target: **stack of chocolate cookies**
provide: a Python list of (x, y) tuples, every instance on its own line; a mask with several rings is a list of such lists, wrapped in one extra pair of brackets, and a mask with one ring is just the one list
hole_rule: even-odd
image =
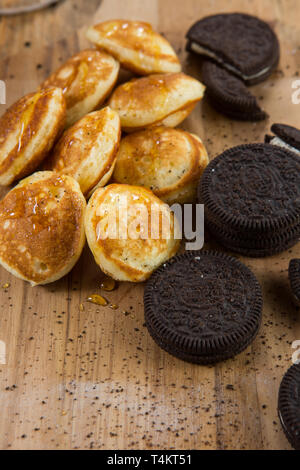
[(221, 244), (230, 250), (247, 256), (258, 257), (269, 256), (284, 251), (298, 242), (300, 238), (300, 159), (293, 153), (283, 148), (267, 144), (251, 144), (236, 147), (226, 151), (210, 163), (204, 173), (198, 189), (199, 202), (205, 204), (205, 219), (206, 227)]
[(216, 110), (233, 119), (252, 121), (264, 120), (268, 116), (260, 107), (255, 97), (246, 87), (263, 82), (273, 73), (279, 63), (280, 53), (280, 48), (277, 36), (268, 24), (256, 17), (240, 13), (230, 14), (219, 14), (206, 17), (196, 22), (187, 33), (187, 50), (192, 53), (204, 58), (202, 69), (202, 79), (207, 87), (207, 95), (211, 104)]

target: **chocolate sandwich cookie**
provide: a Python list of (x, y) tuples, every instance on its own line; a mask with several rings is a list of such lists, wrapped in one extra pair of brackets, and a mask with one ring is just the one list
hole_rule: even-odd
[(205, 61), (202, 67), (202, 78), (204, 83), (207, 87), (207, 95), (212, 106), (219, 112), (233, 119), (248, 121), (260, 121), (266, 119), (267, 115), (259, 106), (255, 97), (247, 88), (244, 82), (239, 78), (235, 76), (211, 61)]
[(232, 14), (220, 14), (206, 17), (195, 23), (190, 29), (187, 34), (188, 41), (187, 50), (212, 59), (223, 67), (243, 80), (249, 85), (261, 82), (268, 78), (278, 65), (280, 54), (280, 49), (279, 42), (276, 35), (267, 23), (255, 17), (245, 14), (236, 13)]
[(279, 147), (266, 144), (251, 144), (236, 147), (228, 150), (212, 161), (206, 169), (200, 182), (198, 190), (198, 198), (205, 206), (205, 221), (207, 227), (219, 242), (229, 249), (250, 256), (268, 256), (284, 251), (298, 242), (300, 235), (300, 159), (292, 153)]
[(291, 445), (297, 450), (300, 450), (300, 364), (296, 364), (291, 367), (286, 374), (283, 379), (280, 386), (278, 402), (278, 412), (281, 423), (286, 436)]
[(216, 240), (230, 251), (232, 251), (250, 257), (258, 258), (275, 255), (287, 250), (296, 244), (299, 240), (300, 225), (288, 229), (284, 232), (277, 234), (269, 234), (269, 237), (257, 237), (255, 238), (247, 237), (247, 235), (239, 236), (235, 232), (230, 233), (228, 230), (222, 229), (211, 221), (206, 218), (206, 227), (213, 235)]
[(213, 364), (235, 356), (247, 348), (257, 335), (261, 323), (262, 311), (262, 295), (260, 285), (251, 271), (244, 265), (234, 258), (218, 252), (200, 251), (196, 252), (187, 252), (173, 258), (154, 273), (147, 284), (144, 296), (145, 318), (147, 328), (156, 343), (163, 349), (180, 359), (199, 364)]
[(293, 152), (300, 156), (300, 130), (294, 127), (288, 125), (280, 124), (275, 124), (270, 128), (274, 135), (272, 136), (266, 134), (265, 142), (274, 145), (284, 148)]
[(300, 259), (292, 259), (289, 265), (289, 279), (292, 291), (297, 300), (300, 302)]

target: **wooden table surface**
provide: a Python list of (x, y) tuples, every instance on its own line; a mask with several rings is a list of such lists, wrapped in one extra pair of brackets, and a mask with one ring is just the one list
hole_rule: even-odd
[[(6, 343), (6, 365), (0, 365), (0, 449), (290, 449), (281, 429), (277, 414), (277, 396), (280, 380), (292, 362), (292, 342), (300, 339), (300, 313), (290, 294), (287, 275), (288, 262), (293, 257), (300, 257), (300, 244), (279, 256), (257, 260), (241, 258), (254, 272), (262, 284), (265, 302), (263, 323), (259, 336), (251, 347), (234, 359), (213, 367), (203, 367), (182, 362), (161, 351), (150, 338), (144, 325), (143, 310), (143, 285), (120, 284), (115, 292), (106, 295), (110, 302), (119, 305), (117, 311), (85, 302), (89, 294), (100, 293), (102, 274), (94, 262), (87, 248), (78, 264), (69, 276), (50, 286), (33, 288), (9, 275), (4, 269), (0, 269), (0, 340)], [(186, 72), (199, 78), (199, 65), (185, 53), (185, 32), (194, 21), (203, 16), (218, 12), (240, 11), (255, 14), (268, 21), (276, 30), (282, 46), (282, 56), (279, 70), (267, 81), (253, 89), (272, 118), (268, 121), (254, 124), (233, 122), (214, 112), (204, 100), (183, 124), (184, 128), (199, 134), (205, 140), (211, 159), (226, 148), (240, 143), (262, 141), (272, 122), (281, 121), (300, 127), (299, 106), (292, 104), (292, 81), (297, 77), (300, 66), (300, 2), (296, 0), (105, 0), (66, 0), (56, 7), (30, 15), (0, 19), (0, 43), (1, 79), (7, 83), (7, 106), (25, 93), (32, 91), (47, 74), (77, 50), (87, 45), (83, 34), (85, 26), (93, 22), (115, 17), (147, 20), (170, 40), (179, 54)], [(207, 237), (205, 247), (223, 249)]]

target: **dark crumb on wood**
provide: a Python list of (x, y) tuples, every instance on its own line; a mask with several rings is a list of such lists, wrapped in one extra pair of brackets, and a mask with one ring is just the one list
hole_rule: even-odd
[(230, 384), (229, 383), (226, 387), (227, 391), (228, 390), (234, 391), (234, 386)]

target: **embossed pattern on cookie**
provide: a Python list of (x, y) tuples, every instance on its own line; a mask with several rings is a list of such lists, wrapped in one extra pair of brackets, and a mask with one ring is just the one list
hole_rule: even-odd
[(260, 326), (262, 309), (262, 298), (260, 286), (255, 277), (249, 269), (237, 260), (222, 253), (201, 251), (181, 255), (174, 258), (155, 272), (148, 283), (144, 294), (145, 318), (147, 327), (151, 335), (160, 346), (171, 354), (190, 362), (206, 364), (218, 362), (234, 356), (246, 348), (255, 337)]
[(254, 257), (271, 255), (285, 250), (296, 243), (300, 237), (300, 160), (296, 155), (282, 148), (266, 144), (251, 144), (236, 147), (228, 150), (211, 162), (205, 171), (199, 186), (198, 198), (205, 206), (206, 225), (215, 237), (229, 249)]
[(240, 227), (260, 229), (267, 229), (272, 226), (286, 226), (299, 220), (300, 214), (300, 161), (291, 153), (279, 148), (265, 144), (251, 144), (234, 148), (225, 152), (214, 160), (205, 170), (202, 182), (202, 193), (209, 212), (217, 212), (224, 222), (231, 222)]
[(231, 14), (219, 14), (206, 17), (195, 23), (190, 29), (187, 34), (188, 41), (187, 49), (192, 52), (203, 56), (208, 57), (221, 65), (232, 73), (243, 79), (246, 83), (250, 85), (261, 82), (270, 76), (279, 62), (280, 50), (279, 42), (274, 32), (267, 23), (254, 16), (238, 13)]

